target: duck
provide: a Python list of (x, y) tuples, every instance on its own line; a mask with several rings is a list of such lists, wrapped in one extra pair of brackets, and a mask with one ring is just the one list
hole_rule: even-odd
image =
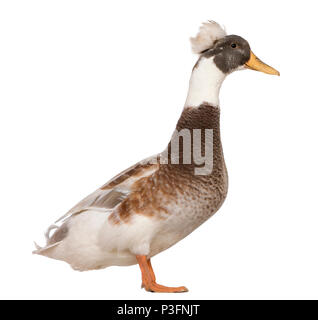
[(193, 52), (199, 57), (192, 70), (185, 104), (175, 130), (165, 150), (139, 162), (117, 175), (77, 204), (47, 229), (45, 234), (46, 244), (42, 247), (35, 243), (36, 249), (32, 253), (66, 262), (75, 270), (81, 271), (102, 269), (111, 266), (122, 266), (139, 265), (143, 289), (152, 292), (179, 293), (189, 291), (185, 286), (171, 287), (158, 284), (151, 262), (151, 258), (169, 248), (186, 237), (216, 213), (222, 205), (227, 195), (228, 185), (228, 176), (222, 147), (220, 129), (220, 113), (219, 94), (221, 86), (226, 77), (236, 71), (247, 69), (258, 71), (271, 75), (280, 75), (277, 70), (261, 61), (251, 50), (249, 43), (243, 38), (237, 35), (228, 35), (223, 27), (215, 21), (207, 21), (202, 24), (196, 36), (190, 39)]

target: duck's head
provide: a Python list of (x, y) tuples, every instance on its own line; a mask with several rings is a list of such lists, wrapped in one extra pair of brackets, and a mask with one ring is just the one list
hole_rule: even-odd
[(250, 69), (274, 75), (279, 75), (278, 71), (264, 63), (255, 56), (251, 50), (248, 42), (240, 36), (234, 35), (227, 35), (224, 29), (215, 22), (211, 21), (203, 24), (197, 36), (191, 39), (192, 48), (195, 54), (199, 54), (199, 59), (193, 69), (191, 77), (189, 90), (185, 106), (199, 106), (203, 103), (207, 103), (215, 106), (219, 106), (219, 91), (222, 83), (228, 74), (238, 70), (246, 69)]
[(273, 75), (280, 75), (280, 73), (257, 58), (251, 50), (248, 41), (237, 35), (227, 35), (224, 29), (220, 25), (213, 21), (209, 21), (201, 26), (200, 30), (196, 37), (191, 38), (192, 48), (194, 52), (200, 55), (200, 59), (202, 58), (211, 59), (219, 70), (226, 75), (234, 71), (239, 70), (246, 69), (246, 68), (262, 72)]

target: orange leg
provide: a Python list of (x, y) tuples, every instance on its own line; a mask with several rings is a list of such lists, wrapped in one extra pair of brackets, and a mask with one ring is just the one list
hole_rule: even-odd
[(139, 256), (136, 256), (142, 275), (142, 287), (143, 287), (148, 291), (155, 292), (176, 293), (183, 292), (187, 292), (188, 290), (185, 286), (180, 287), (168, 287), (160, 285), (156, 283), (155, 275), (152, 268), (151, 264), (150, 259), (148, 260), (146, 256), (142, 255), (137, 255)]
[[(154, 282), (156, 281), (156, 279), (152, 266), (150, 259), (147, 259), (147, 263), (150, 275), (151, 280)], [(142, 283), (141, 288), (145, 288), (144, 279), (143, 275), (142, 277)]]

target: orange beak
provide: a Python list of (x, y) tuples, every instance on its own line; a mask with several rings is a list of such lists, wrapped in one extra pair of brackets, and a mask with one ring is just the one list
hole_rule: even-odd
[(257, 71), (263, 72), (267, 74), (275, 75), (280, 76), (280, 73), (275, 69), (266, 64), (256, 57), (252, 51), (250, 53), (250, 58), (246, 64), (244, 65), (248, 68)]

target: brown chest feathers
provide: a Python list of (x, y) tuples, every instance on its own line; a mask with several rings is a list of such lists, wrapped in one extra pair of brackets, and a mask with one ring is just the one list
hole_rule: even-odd
[[(131, 191), (127, 197), (110, 216), (110, 221), (114, 223), (129, 222), (130, 218), (135, 214), (140, 214), (158, 218), (164, 219), (174, 213), (172, 208), (193, 208), (193, 215), (197, 214), (209, 216), (216, 212), (223, 202), (227, 193), (227, 173), (224, 160), (220, 136), (220, 109), (207, 104), (204, 104), (196, 108), (185, 108), (177, 124), (176, 129), (179, 132), (185, 129), (187, 134), (190, 139), (193, 147), (194, 141), (194, 131), (200, 129), (201, 134), (200, 139), (200, 151), (213, 165), (210, 172), (202, 175), (195, 174), (195, 169), (201, 166), (195, 163), (194, 147), (190, 148), (190, 156), (184, 154), (185, 145), (183, 139), (178, 140), (177, 154), (179, 158), (179, 163), (172, 162), (172, 140), (170, 141), (166, 150), (158, 156), (159, 164), (157, 170), (150, 175), (137, 180), (131, 187)], [(205, 154), (207, 141), (205, 135), (205, 129), (213, 130), (213, 153), (209, 155)], [(139, 173), (141, 169), (139, 166), (137, 172), (132, 171), (132, 174)], [(187, 157), (188, 162), (183, 160)]]

